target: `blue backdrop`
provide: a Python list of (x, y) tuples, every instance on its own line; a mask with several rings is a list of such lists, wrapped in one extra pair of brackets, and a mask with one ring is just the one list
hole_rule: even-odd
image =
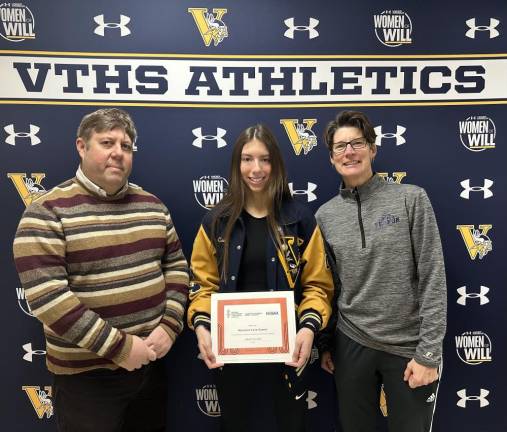
[[(336, 193), (340, 181), (330, 164), (321, 135), (327, 122), (341, 109), (363, 109), (376, 125), (378, 151), (374, 168), (390, 181), (420, 184), (429, 192), (442, 236), (447, 273), (449, 315), (442, 376), (433, 431), (444, 432), (451, 430), (497, 432), (506, 430), (507, 377), (501, 365), (506, 363), (505, 334), (507, 300), (501, 268), (506, 259), (506, 152), (505, 127), (507, 92), (506, 10), (504, 1), (392, 2), (383, 0), (306, 2), (301, 0), (215, 1), (120, 1), (30, 0), (0, 5), (0, 195), (3, 207), (0, 241), (4, 246), (0, 259), (4, 283), (0, 317), (4, 331), (2, 364), (4, 389), (3, 431), (53, 430), (50, 375), (45, 371), (42, 326), (31, 316), (12, 261), (11, 244), (21, 213), (36, 195), (74, 175), (79, 159), (74, 145), (77, 126), (83, 115), (102, 106), (122, 106), (132, 114), (140, 132), (131, 180), (163, 199), (171, 212), (188, 258), (199, 221), (226, 189), (231, 148), (239, 132), (253, 123), (264, 122), (276, 133), (287, 164), (293, 192), (315, 210)], [(167, 357), (170, 385), (170, 430), (217, 430), (219, 411), (212, 376), (199, 358), (194, 335), (186, 330)], [(311, 388), (308, 394), (309, 431), (335, 431), (334, 389), (331, 377), (321, 370), (314, 351)]]

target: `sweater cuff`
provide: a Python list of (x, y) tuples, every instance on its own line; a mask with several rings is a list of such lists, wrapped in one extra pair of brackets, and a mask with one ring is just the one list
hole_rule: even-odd
[(303, 328), (303, 327), (308, 328), (315, 333), (319, 331), (322, 325), (322, 319), (319, 313), (312, 309), (308, 309), (303, 312), (300, 317), (300, 327)]
[(123, 340), (123, 344), (120, 349), (118, 353), (112, 358), (111, 359), (114, 363), (118, 365), (127, 359), (131, 351), (133, 343), (133, 339), (132, 335), (122, 332), (124, 337)]
[(439, 355), (435, 355), (434, 353), (430, 352), (425, 352), (425, 354), (421, 355), (417, 350), (414, 356), (414, 360), (418, 363), (424, 366), (432, 368), (437, 368), (440, 366), (441, 360), (441, 356)]
[(158, 324), (168, 335), (173, 342), (175, 341), (179, 333), (175, 332), (171, 327), (166, 324), (162, 322)]
[(206, 313), (200, 312), (196, 312), (192, 318), (192, 322), (194, 330), (195, 330), (197, 326), (201, 325), (205, 327), (206, 329), (210, 331), (211, 329), (211, 324), (210, 315)]

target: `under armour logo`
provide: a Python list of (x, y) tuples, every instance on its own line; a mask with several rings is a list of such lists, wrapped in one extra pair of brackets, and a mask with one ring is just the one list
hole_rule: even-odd
[(21, 347), (25, 350), (26, 354), (24, 354), (23, 359), (29, 362), (32, 362), (33, 356), (36, 355), (45, 355), (47, 351), (43, 350), (34, 350), (32, 349), (32, 345), (31, 343), (27, 343)]
[(483, 192), (483, 198), (486, 199), (492, 197), (494, 193), (490, 189), (494, 182), (489, 179), (484, 179), (483, 186), (470, 186), (470, 179), (466, 179), (460, 183), (464, 190), (461, 192), (460, 197), (468, 200), (470, 196), (470, 192)]
[(381, 142), (383, 138), (389, 139), (396, 138), (396, 145), (403, 145), (406, 141), (403, 135), (406, 130), (406, 128), (397, 124), (395, 133), (383, 133), (382, 131), (383, 127), (381, 125), (374, 128), (376, 135), (375, 143), (377, 146), (381, 146)]
[(317, 402), (316, 404), (315, 400), (317, 396), (317, 393), (313, 391), (309, 390), (308, 389), (306, 401), (308, 405), (308, 408), (309, 410), (317, 407)]
[(123, 37), (131, 34), (130, 30), (127, 26), (131, 19), (130, 17), (124, 15), (120, 15), (120, 22), (118, 23), (113, 22), (107, 23), (104, 22), (104, 15), (102, 14), (94, 17), (94, 21), (99, 25), (94, 29), (94, 33), (100, 36), (105, 36), (105, 28), (120, 28), (120, 36)]
[(490, 301), (486, 294), (491, 290), (485, 286), (480, 286), (480, 293), (468, 293), (465, 285), (461, 287), (457, 288), (457, 291), (460, 296), (457, 300), (457, 303), (461, 305), (466, 306), (468, 298), (479, 298), (481, 306), (488, 303)]
[(317, 185), (313, 183), (309, 182), (307, 182), (307, 189), (294, 190), (293, 188), (293, 184), (292, 182), (288, 184), (289, 186), (290, 191), (292, 195), (307, 195), (307, 202), (311, 202), (317, 199), (317, 195), (313, 192), (317, 189)]
[(490, 23), (488, 27), (483, 25), (479, 26), (476, 25), (476, 18), (471, 18), (466, 21), (466, 23), (469, 28), (469, 30), (465, 33), (466, 37), (470, 38), (475, 39), (476, 31), (489, 31), (489, 38), (491, 39), (496, 37), (500, 34), (496, 27), (500, 24), (499, 20), (494, 18), (490, 18)]
[(192, 130), (193, 135), (196, 137), (192, 143), (192, 145), (199, 148), (203, 148), (203, 141), (211, 141), (216, 140), (217, 144), (217, 148), (221, 148), (226, 146), (227, 142), (223, 138), (227, 132), (225, 129), (220, 128), (216, 128), (216, 135), (203, 135), (202, 131), (202, 127), (200, 127)]
[(294, 31), (307, 31), (309, 39), (313, 39), (319, 36), (319, 32), (315, 29), (319, 24), (319, 20), (314, 18), (310, 17), (308, 26), (302, 26), (300, 25), (296, 26), (294, 22), (294, 17), (288, 18), (283, 21), (288, 28), (283, 35), (286, 37), (294, 40)]
[(458, 406), (462, 408), (466, 408), (467, 401), (479, 401), (480, 408), (484, 407), (489, 405), (489, 401), (486, 398), (490, 392), (484, 389), (480, 389), (480, 394), (478, 397), (477, 395), (467, 396), (467, 392), (465, 388), (457, 392), (457, 394), (460, 398), (457, 403), (457, 407)]
[(16, 144), (16, 138), (29, 138), (32, 146), (41, 143), (41, 141), (37, 135), (40, 129), (37, 125), (30, 124), (30, 132), (16, 132), (13, 124), (9, 124), (3, 128), (8, 135), (5, 140), (5, 143), (15, 146)]

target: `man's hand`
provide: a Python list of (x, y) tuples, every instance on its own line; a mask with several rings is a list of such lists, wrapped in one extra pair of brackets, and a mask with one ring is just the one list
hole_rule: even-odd
[(173, 341), (165, 330), (161, 326), (157, 326), (149, 335), (144, 341), (147, 346), (156, 352), (157, 360), (165, 356), (171, 348), (173, 344)]
[(212, 351), (211, 344), (211, 336), (210, 332), (204, 326), (200, 325), (195, 328), (195, 332), (198, 342), (198, 347), (202, 358), (209, 369), (213, 369), (224, 365), (216, 362), (216, 359)]
[(418, 363), (413, 359), (408, 363), (404, 373), (404, 381), (408, 382), (409, 388), (415, 388), (426, 385), (430, 384), (438, 379), (438, 372), (437, 368), (427, 367)]
[(156, 360), (157, 356), (154, 350), (148, 347), (142, 339), (137, 336), (133, 335), (132, 338), (133, 340), (131, 350), (128, 356), (124, 361), (119, 364), (119, 366), (131, 371), (138, 369), (152, 361)]
[(299, 368), (303, 366), (308, 360), (310, 356), (314, 337), (314, 332), (308, 328), (304, 327), (298, 331), (296, 336), (295, 347), (292, 357), (292, 362), (286, 362), (287, 365), (292, 366)]
[(332, 374), (334, 373), (334, 364), (331, 355), (330, 351), (326, 351), (322, 353), (321, 358), (321, 365), (322, 369), (323, 369), (329, 373)]

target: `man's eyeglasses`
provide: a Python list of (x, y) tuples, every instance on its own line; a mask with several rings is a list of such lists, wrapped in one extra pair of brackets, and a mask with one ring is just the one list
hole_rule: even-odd
[(365, 138), (363, 138), (365, 137), (359, 138), (346, 142), (341, 142), (333, 143), (332, 150), (333, 155), (338, 155), (344, 153), (348, 145), (350, 145), (351, 146), (353, 150), (359, 150), (364, 148), (367, 146), (367, 142)]

